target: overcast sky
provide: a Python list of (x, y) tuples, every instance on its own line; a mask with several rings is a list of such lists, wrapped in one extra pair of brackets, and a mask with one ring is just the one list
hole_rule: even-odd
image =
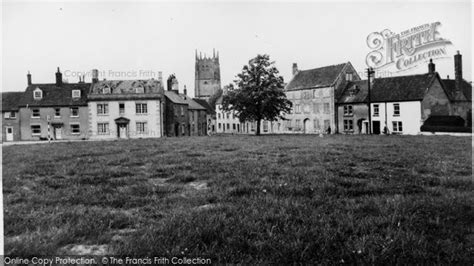
[[(150, 78), (160, 70), (165, 78), (174, 72), (177, 76), (181, 91), (183, 85), (187, 85), (188, 91), (194, 94), (195, 49), (211, 56), (213, 47), (219, 51), (222, 85), (230, 83), (248, 60), (260, 53), (267, 53), (276, 64), (287, 83), (291, 77), (291, 64), (296, 61), (300, 69), (308, 69), (350, 61), (358, 71), (363, 72), (366, 67), (365, 60), (370, 50), (365, 42), (369, 33), (389, 29), (396, 33), (424, 24), (439, 21), (442, 25), (439, 29), (440, 35), (453, 43), (448, 50), (448, 58), (435, 60), (437, 70), (443, 78), (447, 75), (454, 77), (453, 56), (457, 49), (463, 54), (465, 80), (472, 81), (472, 26), (471, 1), (456, 2), (450, 1), (433, 3), (425, 2), (412, 3), (348, 2), (274, 2), (268, 1), (256, 3), (244, 2), (195, 2), (191, 3), (143, 2), (101, 2), (69, 3), (53, 2), (33, 3), (8, 1), (3, 3), (2, 30), (3, 34), (2, 91), (21, 91), (25, 89), (27, 70), (31, 72), (34, 83), (53, 83), (58, 65), (70, 83), (79, 81), (73, 73), (99, 69), (106, 79), (133, 79), (135, 74), (141, 79)], [(424, 66), (393, 75), (424, 73), (428, 69)], [(110, 76), (112, 70), (115, 75), (125, 74), (130, 76)]]

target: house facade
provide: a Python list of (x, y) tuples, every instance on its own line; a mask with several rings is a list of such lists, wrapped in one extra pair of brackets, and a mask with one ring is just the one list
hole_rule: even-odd
[(336, 133), (338, 121), (336, 102), (345, 87), (347, 82), (360, 80), (360, 78), (350, 62), (341, 64), (306, 70), (299, 71), (296, 64), (293, 64), (293, 77), (284, 89), (288, 99), (292, 102), (293, 106), (291, 113), (285, 116), (285, 120), (278, 121), (276, 124), (280, 123), (280, 133)]
[(1, 93), (2, 103), (1, 109), (2, 113), (2, 131), (1, 129), (2, 142), (11, 141), (18, 141), (21, 139), (20, 132), (20, 127), (19, 104), (20, 100), (23, 95), (23, 92), (5, 92)]
[(362, 80), (360, 81), (356, 81), (348, 82), (345, 89), (337, 101), (336, 107), (337, 107), (338, 122), (337, 129), (338, 132), (344, 134), (368, 134), (368, 105), (367, 98), (368, 94), (367, 80)]
[(119, 138), (123, 139), (144, 138), (157, 138), (163, 136), (163, 86), (161, 77), (157, 80), (123, 80), (97, 81), (97, 71), (93, 69), (93, 79), (91, 89), (88, 97), (89, 135), (91, 139), (104, 139)]
[(216, 113), (214, 109), (206, 100), (202, 99), (194, 98), (193, 100), (206, 109), (206, 124), (207, 126), (206, 133), (209, 135), (216, 133)]
[(32, 84), (29, 76), (28, 82), (29, 84), (22, 96), (19, 104), (20, 136), (20, 140), (43, 140), (47, 139), (54, 140), (75, 140), (88, 138), (88, 120), (87, 93), (90, 87), (90, 83), (63, 83), (62, 78), (62, 74), (58, 68), (56, 75), (56, 83), (46, 84)]

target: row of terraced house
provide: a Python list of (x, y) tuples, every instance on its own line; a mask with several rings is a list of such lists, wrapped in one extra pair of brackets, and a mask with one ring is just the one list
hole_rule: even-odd
[[(423, 130), (434, 132), (438, 130), (471, 132), (472, 116), (472, 84), (463, 79), (462, 72), (462, 57), (458, 50), (454, 58), (455, 79), (442, 79), (435, 68), (435, 64), (430, 60), (426, 74), (378, 78), (371, 78), (370, 83), (370, 100), (367, 80), (362, 80), (350, 62), (307, 70), (298, 70), (297, 64), (293, 64), (293, 77), (285, 87), (286, 96), (293, 104), (292, 111), (282, 119), (275, 121), (263, 121), (261, 125), (262, 134), (296, 133), (315, 134), (332, 134), (336, 133), (345, 134), (408, 134), (413, 135), (420, 134)], [(242, 122), (231, 112), (227, 112), (222, 109), (222, 97), (217, 101), (216, 110), (217, 115), (216, 124), (217, 133), (251, 133), (255, 131), (255, 123)]]
[(208, 131), (208, 120), (212, 115), (212, 110), (206, 101), (195, 100), (186, 95), (186, 89), (180, 95), (176, 78), (173, 74), (168, 78), (166, 91), (161, 72), (157, 79), (141, 80), (98, 80), (98, 70), (92, 70), (92, 79), (91, 83), (84, 82), (84, 77), (80, 77), (78, 83), (67, 83), (63, 81), (62, 74), (58, 68), (56, 74), (56, 81), (52, 83), (33, 83), (31, 73), (27, 74), (27, 89), (22, 92), (2, 92), (2, 141), (37, 140), (77, 140), (81, 139), (146, 138), (168, 136), (183, 136), (206, 135)]

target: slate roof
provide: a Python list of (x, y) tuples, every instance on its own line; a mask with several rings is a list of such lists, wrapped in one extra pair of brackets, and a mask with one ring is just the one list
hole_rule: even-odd
[(404, 101), (422, 100), (431, 84), (437, 76), (437, 74), (430, 74), (426, 74), (403, 76), (384, 78), (376, 78), (371, 85), (371, 102), (381, 102)]
[(212, 107), (206, 100), (202, 99), (193, 98), (195, 99), (192, 99), (202, 106), (206, 108), (208, 113), (211, 114), (215, 114), (215, 111), (213, 107), (212, 109)]
[(207, 110), (206, 108), (202, 106), (198, 103), (195, 101), (190, 97), (184, 94), (179, 94), (179, 95), (188, 105), (188, 109), (191, 110)]
[[(107, 80), (99, 81), (93, 84), (90, 91), (88, 98), (91, 99), (137, 99), (156, 98), (160, 98), (163, 91), (163, 84), (158, 80), (152, 79), (147, 80)], [(135, 88), (143, 88), (143, 92), (137, 92)], [(110, 89), (110, 93), (103, 93), (106, 88)]]
[(164, 93), (165, 97), (169, 99), (172, 102), (178, 104), (188, 104), (184, 99), (179, 96), (180, 95), (172, 91), (165, 91)]
[[(445, 88), (445, 90), (450, 98), (452, 100), (456, 101), (456, 89), (455, 80), (453, 79), (443, 79), (442, 82)], [(463, 79), (461, 83), (461, 90), (463, 94), (468, 101), (472, 101), (472, 84), (469, 83)]]
[[(33, 84), (28, 86), (26, 90), (23, 94), (20, 100), (19, 105), (20, 107), (27, 106), (43, 107), (58, 106), (87, 106), (87, 94), (89, 91), (91, 83), (64, 83), (59, 87), (54, 84)], [(35, 100), (33, 97), (33, 92), (36, 88), (40, 88), (43, 92), (43, 97), (39, 100)], [(72, 99), (72, 90), (81, 90), (81, 97)]]
[(368, 91), (368, 87), (367, 80), (362, 80), (358, 81), (354, 81), (348, 82), (337, 102), (337, 103), (341, 104), (350, 103), (366, 103), (367, 101)]
[(291, 80), (285, 88), (285, 90), (290, 91), (303, 89), (308, 88), (326, 87), (331, 86), (334, 84), (337, 78), (344, 68), (347, 63), (329, 66), (328, 66), (307, 70), (302, 70), (297, 73)]
[(0, 97), (2, 98), (1, 107), (1, 111), (17, 111), (19, 108), (19, 103), (24, 92), (3, 92)]

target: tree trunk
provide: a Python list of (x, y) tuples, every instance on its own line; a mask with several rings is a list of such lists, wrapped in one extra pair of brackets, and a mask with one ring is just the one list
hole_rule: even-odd
[(257, 121), (256, 135), (259, 136), (260, 136), (260, 125), (261, 121), (259, 118)]

